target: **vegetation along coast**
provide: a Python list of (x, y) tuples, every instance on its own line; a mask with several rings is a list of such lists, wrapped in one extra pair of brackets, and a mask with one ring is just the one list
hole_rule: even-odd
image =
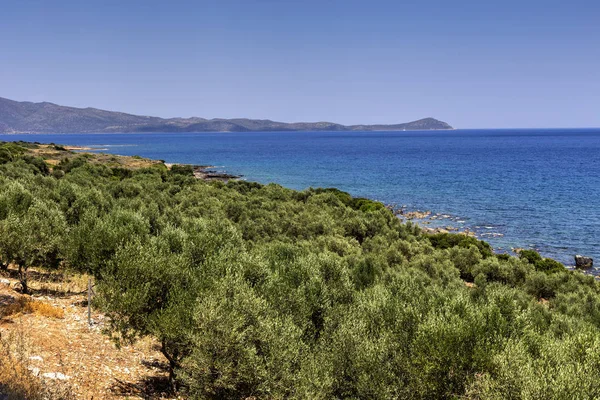
[[(427, 232), (409, 220), (403, 221), (384, 204), (333, 189), (290, 190), (275, 184), (264, 185), (219, 174), (209, 167), (179, 165), (138, 157), (115, 156), (52, 144), (1, 142), (0, 147), (0, 398), (54, 399), (73, 398), (308, 399), (353, 398), (401, 399), (597, 398), (600, 394), (600, 283), (593, 277), (526, 249), (515, 255), (495, 254), (489, 244), (467, 234)], [(582, 257), (580, 267), (592, 267), (593, 261)]]

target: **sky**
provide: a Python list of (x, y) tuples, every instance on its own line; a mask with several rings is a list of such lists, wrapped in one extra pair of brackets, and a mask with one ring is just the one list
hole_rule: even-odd
[(441, 1), (426, 0), (366, 1), (343, 0), (183, 1), (171, 0), (65, 1), (0, 0), (0, 97), (23, 101), (48, 101), (63, 105), (99, 108), (160, 117), (265, 118), (281, 121), (331, 121), (345, 124), (405, 122), (431, 116), (463, 128), (600, 127), (600, 1), (565, 0)]

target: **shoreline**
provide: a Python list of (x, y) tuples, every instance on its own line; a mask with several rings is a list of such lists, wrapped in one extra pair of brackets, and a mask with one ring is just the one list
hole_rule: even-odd
[[(233, 180), (241, 179), (244, 176), (230, 174), (226, 172), (217, 171), (213, 165), (202, 165), (179, 163), (171, 163), (160, 160), (152, 160), (155, 161), (161, 161), (170, 171), (174, 165), (181, 166), (191, 166), (195, 178), (205, 180), (217, 180), (226, 182)], [(80, 153), (90, 153), (97, 154), (110, 149), (107, 147), (80, 146), (78, 145), (57, 145), (68, 151)], [(122, 157), (131, 157), (135, 158), (136, 157), (110, 153)]]
[[(539, 253), (541, 249), (535, 246), (521, 244), (507, 248), (494, 246), (488, 240), (505, 237), (505, 233), (497, 232), (477, 232), (482, 228), (491, 230), (494, 226), (472, 227), (468, 225), (457, 226), (451, 222), (465, 224), (469, 217), (460, 217), (448, 213), (434, 212), (430, 210), (423, 211), (417, 208), (409, 208), (405, 205), (399, 206), (385, 203), (379, 200), (368, 198), (371, 200), (380, 202), (404, 223), (411, 222), (417, 224), (422, 231), (427, 234), (434, 234), (443, 233), (464, 235), (484, 241), (492, 246), (492, 250), (497, 254), (507, 254), (517, 256), (521, 250), (533, 250)], [(172, 163), (159, 160), (170, 170), (174, 165), (191, 167), (195, 178), (207, 181), (217, 180), (226, 183), (231, 180), (243, 179), (243, 175), (234, 175), (224, 171), (216, 171), (214, 165), (202, 165), (182, 163)], [(63, 146), (74, 151), (90, 151), (94, 152), (104, 150), (98, 148), (86, 146)], [(574, 262), (566, 263), (559, 261), (569, 270), (575, 269)], [(600, 271), (596, 273), (596, 267), (584, 272), (599, 277)], [(441, 223), (448, 220), (449, 224)], [(555, 259), (553, 254), (548, 257)], [(571, 254), (573, 259), (577, 254)], [(351, 196), (356, 197), (351, 192)]]
[[(411, 222), (418, 225), (422, 231), (429, 234), (444, 233), (450, 233), (467, 235), (491, 243), (494, 253), (516, 255), (521, 249), (531, 249), (541, 253), (545, 256), (558, 260), (568, 268), (572, 268), (574, 264), (574, 256), (578, 254), (588, 254), (575, 252), (563, 253), (544, 250), (546, 244), (529, 245), (509, 240), (501, 240), (507, 234), (493, 230), (498, 226), (474, 226), (467, 223), (469, 217), (461, 217), (447, 213), (424, 211), (404, 205), (391, 204), (365, 196), (365, 197), (383, 204), (403, 222)], [(243, 179), (242, 175), (231, 174), (224, 170), (216, 170), (214, 165), (204, 165), (177, 163), (168, 163), (163, 160), (157, 160), (145, 159), (146, 162), (163, 164), (169, 170), (175, 165), (191, 167), (194, 177), (207, 181), (217, 180), (225, 183), (231, 180)], [(73, 154), (81, 154), (88, 153), (103, 157), (115, 156), (121, 158), (133, 159), (133, 163), (143, 162), (142, 157), (133, 155), (125, 156), (114, 153), (102, 153), (110, 148), (92, 145), (51, 145), (61, 148)], [(500, 247), (495, 239), (500, 239), (501, 245)], [(551, 249), (553, 245), (548, 245)]]
[(226, 172), (221, 172), (213, 169), (217, 167), (210, 165), (198, 165), (192, 164), (174, 163), (170, 163), (164, 162), (163, 164), (170, 170), (174, 166), (188, 166), (192, 168), (193, 174), (197, 179), (206, 180), (206, 181), (213, 180), (217, 180), (225, 182), (225, 183), (231, 180), (237, 180), (242, 178), (242, 175), (236, 175), (230, 174)]
[[(490, 230), (495, 226), (456, 226), (451, 224), (452, 222), (465, 223), (470, 218), (466, 217), (462, 218), (448, 213), (435, 213), (430, 210), (423, 211), (418, 209), (410, 209), (405, 206), (399, 208), (389, 205), (385, 205), (404, 223), (410, 222), (419, 226), (424, 233), (429, 234), (437, 234), (441, 233), (456, 234), (460, 234), (472, 237), (485, 242), (491, 245), (490, 239), (507, 237), (504, 233), (498, 232), (480, 232), (481, 229)], [(495, 254), (507, 254), (513, 256), (518, 256), (521, 251), (528, 250), (533, 250), (545, 257), (543, 249), (534, 245), (521, 245), (506, 247), (491, 247)], [(577, 270), (575, 263), (575, 257), (580, 254), (571, 254), (571, 263), (566, 263), (557, 259), (553, 254), (546, 256), (562, 263), (568, 270)], [(600, 279), (600, 270), (597, 266), (582, 272), (588, 274)], [(433, 223), (441, 223), (437, 226), (427, 226)], [(442, 221), (449, 221), (450, 224), (441, 224)]]

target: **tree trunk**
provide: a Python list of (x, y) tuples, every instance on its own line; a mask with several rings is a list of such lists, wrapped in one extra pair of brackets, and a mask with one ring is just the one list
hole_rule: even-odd
[(87, 306), (87, 310), (88, 326), (90, 327), (92, 326), (91, 315), (91, 305), (92, 291), (91, 278), (88, 278), (88, 285), (87, 298), (88, 302)]
[(169, 362), (169, 382), (173, 393), (176, 393), (178, 389), (178, 385), (176, 380), (176, 376), (175, 369), (177, 368), (178, 364), (176, 357), (176, 355), (171, 355), (167, 349), (167, 344), (164, 339), (161, 343), (161, 352)]
[(27, 268), (24, 267), (23, 264), (19, 263), (18, 265), (18, 269), (19, 279), (22, 289), (22, 293), (25, 294), (29, 294), (28, 284), (27, 279)]

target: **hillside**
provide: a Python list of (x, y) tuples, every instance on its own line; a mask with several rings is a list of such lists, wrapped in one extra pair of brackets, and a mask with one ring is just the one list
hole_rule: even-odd
[[(477, 400), (516, 399), (591, 399), (600, 397), (600, 286), (596, 279), (527, 249), (517, 255), (494, 254), (490, 245), (466, 235), (444, 233), (428, 234), (412, 223), (403, 223), (383, 204), (333, 189), (290, 190), (275, 184), (197, 179), (191, 166), (168, 166), (161, 162), (134, 157), (74, 153), (61, 146), (0, 142), (0, 285), (0, 386), (0, 391), (19, 399), (65, 399), (60, 390), (70, 391), (75, 398), (107, 398), (131, 394), (146, 398), (173, 397), (195, 399), (454, 399)], [(92, 327), (86, 327), (87, 279), (93, 280)], [(44, 392), (50, 381), (74, 387), (55, 386), (54, 396)], [(38, 385), (43, 384), (35, 397), (29, 391)], [(31, 340), (32, 346), (18, 345)]]
[(411, 122), (389, 125), (352, 125), (348, 126), (329, 122), (309, 122), (287, 123), (268, 120), (238, 119), (171, 118), (167, 119), (157, 117), (141, 116), (92, 108), (79, 108), (62, 106), (46, 102), (39, 103), (21, 102), (0, 98), (0, 133), (90, 133), (113, 132), (225, 132), (274, 131), (380, 131), (453, 129), (446, 123), (430, 117)]

